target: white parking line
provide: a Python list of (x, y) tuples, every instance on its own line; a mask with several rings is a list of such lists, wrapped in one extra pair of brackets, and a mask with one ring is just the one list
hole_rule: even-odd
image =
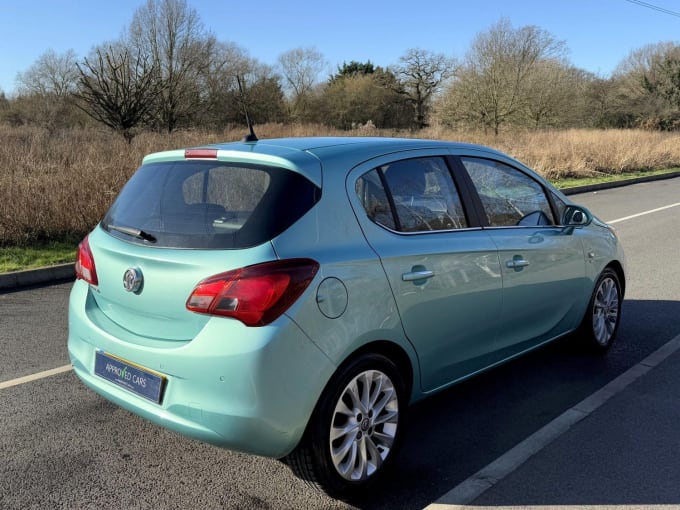
[(72, 365), (68, 365), (56, 368), (33, 374), (8, 381), (0, 382), (0, 390), (8, 388), (30, 382), (70, 371), (72, 369)]
[[(473, 510), (677, 510), (677, 505), (659, 504), (631, 505), (624, 505), (619, 505), (534, 505), (528, 506), (524, 505), (520, 506), (475, 506)], [(448, 509), (449, 507), (444, 507)]]
[(616, 220), (607, 221), (608, 224), (613, 224), (625, 221), (631, 219), (661, 211), (669, 209), (675, 207), (680, 206), (680, 202), (650, 210), (642, 212), (632, 215), (621, 218), (615, 219)]
[[(567, 411), (509, 450), (504, 454), (442, 496), (435, 502), (427, 506), (424, 510), (460, 510), (473, 507), (467, 506), (500, 481), (518, 468), (531, 457), (553, 442), (573, 426), (592, 413), (612, 397), (618, 394), (632, 383), (658, 365), (672, 354), (680, 349), (680, 335), (678, 335), (643, 360)], [(480, 510), (476, 505), (474, 510)]]

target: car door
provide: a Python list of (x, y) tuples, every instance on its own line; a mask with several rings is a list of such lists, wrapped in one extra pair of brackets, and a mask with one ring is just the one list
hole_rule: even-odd
[(421, 367), (421, 383), (424, 391), (429, 391), (472, 373), (495, 362), (494, 341), (498, 331), (502, 300), (502, 283), (496, 247), (487, 232), (470, 225), (463, 200), (453, 180), (445, 157), (426, 156), (397, 159), (393, 156), (362, 165), (350, 174), (349, 191), (367, 241), (380, 258), (394, 296), (406, 335), (416, 349)]
[(483, 211), (481, 215), (487, 231), (498, 250), (503, 281), (503, 304), (501, 316), (502, 332), (496, 340), (498, 351), (508, 356), (560, 335), (576, 326), (579, 320), (579, 303), (586, 283), (584, 251), (580, 237), (573, 234), (574, 230), (560, 226), (544, 187), (528, 173), (506, 163), (494, 159), (474, 157), (460, 157), (478, 196)]

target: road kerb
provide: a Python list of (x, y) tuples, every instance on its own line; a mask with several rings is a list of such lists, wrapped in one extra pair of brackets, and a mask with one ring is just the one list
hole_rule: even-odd
[(69, 263), (35, 269), (3, 273), (0, 274), (0, 291), (5, 291), (32, 286), (71, 280), (75, 277), (74, 263)]

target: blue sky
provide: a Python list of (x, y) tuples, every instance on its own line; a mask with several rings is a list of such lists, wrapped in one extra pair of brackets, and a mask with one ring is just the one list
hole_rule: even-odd
[[(196, 9), (205, 26), (221, 40), (235, 42), (264, 64), (274, 64), (279, 54), (292, 48), (314, 46), (328, 61), (328, 74), (344, 61), (370, 61), (381, 66), (394, 65), (407, 49), (417, 47), (462, 59), (476, 33), (487, 30), (502, 17), (509, 18), (514, 27), (536, 24), (567, 44), (572, 64), (606, 77), (630, 51), (651, 43), (680, 40), (680, 17), (667, 14), (624, 0), (350, 0), (319, 2), (296, 0), (188, 0), (190, 6)], [(143, 0), (0, 0), (0, 90), (10, 94), (15, 90), (17, 73), (25, 70), (43, 53), (50, 48), (60, 54), (72, 48), (80, 57), (86, 56), (93, 46), (118, 38)], [(680, 13), (680, 0), (647, 0), (646, 3)]]

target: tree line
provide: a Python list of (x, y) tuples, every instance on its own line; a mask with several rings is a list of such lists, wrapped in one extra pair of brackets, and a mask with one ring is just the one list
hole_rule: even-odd
[(454, 128), (480, 129), (498, 134), (501, 130), (581, 127), (674, 130), (680, 128), (680, 45), (670, 42), (652, 44), (631, 52), (609, 77), (601, 77), (570, 64), (566, 43), (537, 26), (515, 27), (505, 18), (475, 36), (466, 54), (459, 58), (418, 48), (406, 50), (395, 64), (384, 66), (351, 60), (342, 64), (329, 76), (320, 79), (327, 65), (323, 55), (314, 48), (297, 48), (280, 53), (275, 65), (264, 65), (236, 43), (217, 40), (185, 0), (149, 0), (133, 13), (130, 24), (118, 40), (96, 46), (87, 57), (80, 58), (71, 50), (60, 55), (49, 49), (17, 77), (17, 94), (9, 98), (0, 92), (0, 122), (16, 125), (37, 124), (53, 130), (99, 122), (122, 134), (129, 141), (142, 129), (171, 132), (181, 128), (221, 129), (245, 123), (245, 110), (255, 123), (316, 123), (343, 130), (369, 124), (378, 128), (419, 129), (434, 123)]

